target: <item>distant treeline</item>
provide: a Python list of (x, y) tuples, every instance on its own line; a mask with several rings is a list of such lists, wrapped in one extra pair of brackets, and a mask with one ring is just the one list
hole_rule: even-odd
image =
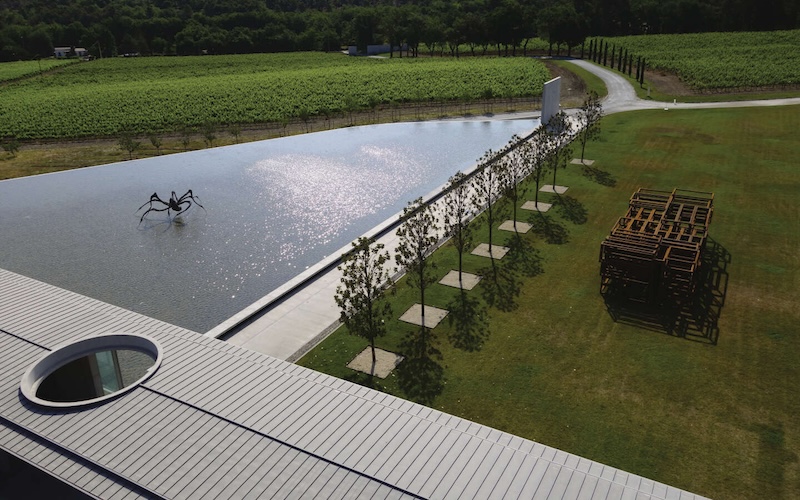
[(490, 48), (511, 55), (529, 39), (538, 35), (554, 44), (577, 46), (588, 36), (614, 36), (654, 33), (684, 33), (714, 31), (757, 31), (800, 27), (800, 2), (793, 0), (466, 0), (457, 2), (449, 0), (134, 0), (73, 0), (62, 2), (39, 0), (0, 0), (0, 60), (7, 61), (52, 56), (54, 46), (86, 47), (94, 57), (105, 57), (126, 54), (182, 54), (271, 52), (305, 50), (337, 50), (344, 45), (364, 46), (377, 43), (408, 44), (411, 56), (417, 54), (420, 47), (446, 49), (454, 55), (465, 43), (477, 52)]

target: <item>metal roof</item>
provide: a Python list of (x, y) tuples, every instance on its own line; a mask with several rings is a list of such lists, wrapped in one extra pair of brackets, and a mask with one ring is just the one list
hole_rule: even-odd
[[(0, 269), (0, 447), (85, 492), (101, 498), (165, 497), (170, 498), (615, 498), (698, 498), (693, 494), (503, 432), (202, 335)], [(112, 332), (143, 334), (159, 342), (163, 351), (162, 365), (152, 377), (129, 393), (102, 405), (71, 411), (47, 409), (31, 404), (19, 392), (19, 382), (27, 367), (54, 347), (89, 336)]]

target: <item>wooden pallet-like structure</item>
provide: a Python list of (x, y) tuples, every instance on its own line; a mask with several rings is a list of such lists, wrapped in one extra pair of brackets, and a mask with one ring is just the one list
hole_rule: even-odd
[(713, 211), (713, 193), (700, 192), (676, 189), (671, 192), (640, 189), (631, 196), (627, 213), (617, 221), (610, 234), (601, 244), (600, 257), (601, 293), (605, 293), (614, 288), (625, 291), (631, 298), (653, 304), (666, 301), (678, 303), (690, 298), (695, 291), (702, 252), (704, 248)]

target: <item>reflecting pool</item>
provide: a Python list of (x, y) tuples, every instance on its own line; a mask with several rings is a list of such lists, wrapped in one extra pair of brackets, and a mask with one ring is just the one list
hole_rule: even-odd
[[(503, 147), (513, 134), (526, 134), (539, 123), (533, 120), (459, 121), (404, 123), (348, 128), (126, 162), (0, 182), (0, 267), (202, 333), (207, 331), (401, 210), (409, 200), (422, 196), (442, 185), (457, 170), (468, 170), (487, 149)], [(174, 190), (179, 197), (190, 188), (206, 210), (194, 206), (176, 222), (169, 222), (165, 212), (151, 212), (141, 225), (139, 208), (155, 192), (166, 201)]]

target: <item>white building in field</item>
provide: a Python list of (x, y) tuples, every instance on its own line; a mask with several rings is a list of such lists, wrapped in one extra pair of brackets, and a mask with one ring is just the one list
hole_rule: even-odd
[(73, 56), (80, 58), (88, 57), (89, 53), (87, 49), (82, 47), (74, 47), (74, 51), (72, 47), (54, 47), (54, 58), (67, 58)]

